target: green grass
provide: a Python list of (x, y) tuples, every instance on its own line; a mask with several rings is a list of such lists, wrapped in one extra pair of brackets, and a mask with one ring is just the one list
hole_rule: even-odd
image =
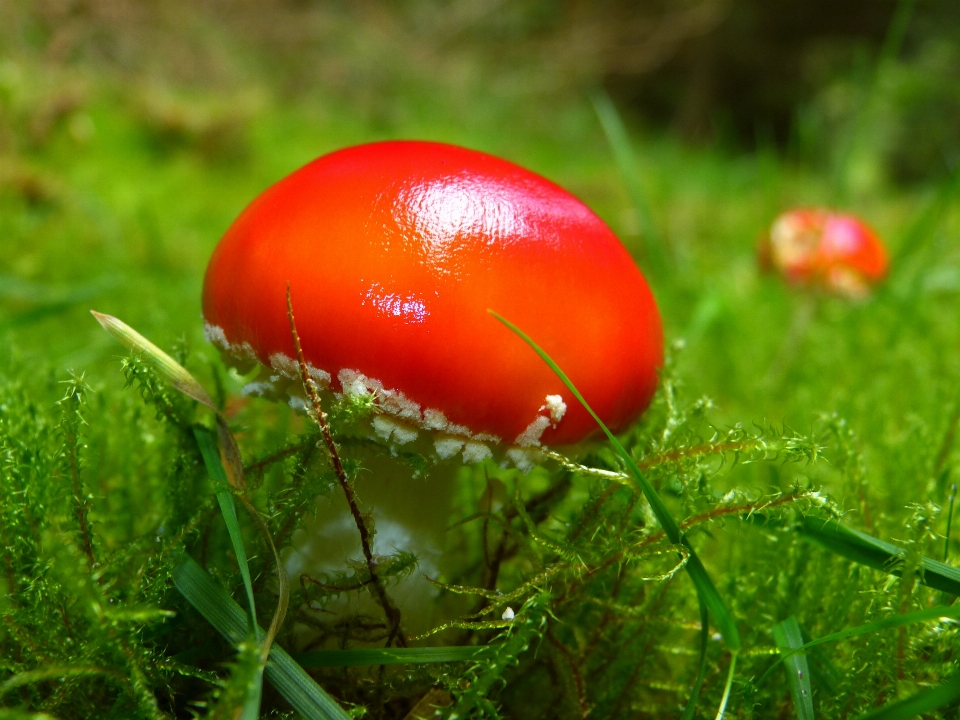
[[(0, 186), (0, 702), (15, 717), (101, 718), (226, 717), (249, 700), (260, 657), (243, 608), (253, 607), (265, 628), (282, 594), (272, 553), (250, 516), (237, 510), (239, 553), (220, 512), (237, 493), (210, 479), (216, 458), (197, 444), (196, 423), (213, 428), (214, 419), (104, 333), (88, 313), (90, 307), (120, 317), (183, 364), (206, 388), (237, 438), (253, 503), (284, 558), (314, 516), (315, 498), (340, 492), (311, 424), (282, 405), (238, 400), (242, 379), (227, 371), (202, 337), (198, 301), (206, 259), (231, 220), (264, 187), (317, 155), (346, 144), (393, 136), (450, 140), (506, 156), (573, 189), (608, 221), (649, 272), (671, 347), (653, 408), (614, 445), (600, 442), (524, 475), (489, 464), (459, 470), (443, 568), (435, 585), (438, 632), (403, 648), (386, 648), (362, 622), (336, 627), (329, 612), (345, 594), (370, 627), (384, 621), (377, 605), (332, 586), (369, 586), (368, 566), (348, 563), (318, 584), (291, 578), (289, 607), (259, 699), (264, 717), (292, 712), (285, 696), (323, 705), (326, 692), (352, 716), (400, 718), (430, 693), (451, 717), (569, 718), (714, 717), (725, 698), (728, 717), (855, 717), (889, 704), (878, 717), (957, 716), (956, 540), (945, 538), (960, 402), (960, 219), (957, 182), (905, 191), (878, 182), (845, 184), (850, 204), (887, 238), (896, 261), (889, 281), (868, 302), (853, 304), (792, 289), (756, 270), (755, 241), (779, 210), (795, 204), (830, 204), (837, 195), (833, 170), (784, 161), (771, 151), (748, 155), (682, 146), (667, 137), (631, 138), (641, 174), (624, 183), (589, 98), (556, 107), (556, 121), (513, 125), (492, 99), (466, 128), (426, 104), (385, 128), (345, 105), (261, 97), (251, 109), (211, 108), (195, 94), (175, 95), (176, 108), (215, 118), (184, 129), (120, 81), (87, 76), (87, 97), (40, 141), (28, 141), (31, 118), (72, 79), (35, 64), (9, 61), (0, 74), (1, 100), (16, 142), (3, 146)], [(370, 409), (343, 404), (326, 408), (361, 502), (367, 477), (386, 470), (418, 489), (428, 463), (357, 438), (350, 424)], [(389, 591), (413, 570), (409, 555), (399, 552), (378, 562)], [(662, 241), (664, 269), (646, 268), (644, 227)], [(704, 633), (696, 587), (713, 589), (709, 631)], [(772, 670), (782, 649), (805, 647)], [(300, 658), (322, 690), (313, 687), (292, 658)], [(314, 648), (301, 645), (308, 630), (324, 640)], [(650, 208), (638, 215), (632, 202), (639, 191)], [(186, 569), (207, 599), (191, 597)], [(785, 683), (783, 673), (805, 668), (804, 678)]]

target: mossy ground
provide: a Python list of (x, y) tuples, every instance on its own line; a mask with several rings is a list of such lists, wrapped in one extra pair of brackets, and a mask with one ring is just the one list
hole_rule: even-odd
[[(230, 220), (265, 186), (319, 154), (347, 144), (389, 137), (419, 137), (457, 142), (505, 156), (572, 189), (605, 218), (644, 265), (636, 215), (588, 100), (557, 107), (554, 115), (510, 126), (509, 109), (485, 111), (466, 127), (425, 108), (384, 125), (347, 107), (261, 95), (216, 107), (188, 93), (132, 92), (123, 82), (55, 71), (27, 62), (0, 62), (0, 97), (15, 141), (0, 160), (0, 564), (0, 717), (181, 717), (230, 711), (231, 678), (246, 662), (174, 590), (170, 574), (182, 550), (191, 554), (243, 603), (243, 585), (189, 424), (204, 416), (136, 361), (120, 367), (124, 352), (88, 315), (90, 307), (116, 315), (182, 360), (223, 405), (238, 440), (259, 507), (278, 545), (284, 546), (323, 493), (338, 492), (313, 426), (281, 405), (239, 399), (240, 384), (203, 340), (198, 300), (205, 262)], [(727, 711), (737, 717), (792, 717), (795, 710), (782, 672), (753, 687), (776, 654), (772, 626), (794, 615), (811, 639), (888, 616), (954, 601), (920, 583), (919, 557), (955, 558), (960, 547), (946, 539), (960, 405), (960, 212), (944, 188), (893, 189), (870, 173), (870, 148), (859, 148), (839, 196), (836, 174), (820, 166), (783, 161), (777, 154), (690, 150), (664, 136), (638, 140), (641, 174), (671, 269), (649, 275), (665, 321), (670, 358), (654, 405), (624, 442), (688, 532), (738, 625), (743, 643)], [(319, 683), (358, 714), (400, 719), (433, 687), (475, 713), (508, 717), (677, 717), (697, 674), (699, 613), (693, 587), (643, 499), (628, 487), (550, 462), (527, 475), (488, 464), (462, 470), (452, 522), (473, 517), (449, 533), (461, 569), (441, 581), (509, 593), (519, 618), (506, 640), (496, 629), (449, 629), (430, 643), (500, 643), (497, 657), (482, 663), (317, 671)], [(857, 304), (788, 287), (756, 269), (755, 242), (777, 212), (789, 206), (839, 203), (862, 214), (888, 239), (894, 261), (890, 278), (872, 299)], [(820, 717), (850, 717), (942, 681), (957, 672), (957, 623), (935, 620), (826, 645), (812, 656), (814, 705)], [(907, 548), (899, 577), (857, 565), (801, 538), (794, 521), (813, 512)], [(289, 618), (278, 641), (292, 650), (294, 623), (320, 628), (346, 645), (383, 634), (383, 618), (335, 629), (317, 609), (330, 588), (293, 584)], [(712, 717), (720, 703), (731, 658), (719, 636), (711, 637), (698, 717)], [(276, 603), (270, 555), (251, 526), (243, 525), (261, 609)], [(620, 461), (600, 443), (572, 460), (592, 468), (620, 471)], [(343, 438), (342, 451), (351, 473), (362, 473), (357, 458), (390, 454)], [(264, 711), (279, 717), (290, 708), (268, 687)], [(390, 459), (397, 474), (412, 477), (418, 464)]]

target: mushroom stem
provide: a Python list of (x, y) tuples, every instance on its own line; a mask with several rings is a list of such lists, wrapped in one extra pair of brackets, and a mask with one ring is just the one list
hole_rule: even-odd
[(395, 641), (398, 646), (407, 647), (407, 641), (401, 626), (401, 612), (392, 602), (376, 570), (376, 563), (373, 557), (371, 533), (358, 506), (342, 463), (318, 394), (313, 381), (309, 376), (296, 326), (289, 283), (287, 283), (286, 292), (287, 312), (299, 370), (304, 389), (313, 407), (312, 416), (320, 426), (338, 482), (343, 490), (351, 512), (360, 534), (361, 544), (371, 583), (390, 626), (390, 634), (387, 641), (388, 648)]
[[(465, 614), (470, 608), (463, 596), (444, 594), (431, 580), (450, 582), (462, 573), (466, 538), (458, 532), (450, 532), (451, 517), (468, 515), (469, 501), (460, 477), (462, 467), (452, 459), (415, 474), (408, 468), (399, 468), (397, 459), (383, 452), (384, 448), (361, 442), (350, 448), (350, 458), (364, 469), (350, 483), (355, 501), (371, 530), (371, 548), (380, 579), (396, 607), (401, 611), (407, 640)], [(294, 582), (309, 583), (311, 596), (317, 588), (320, 598), (304, 597), (308, 611), (297, 639), (299, 649), (314, 649), (335, 638), (341, 643), (346, 632), (350, 640), (364, 644), (372, 641), (360, 627), (366, 618), (374, 615), (383, 626), (383, 639), (390, 635), (391, 625), (383, 617), (375, 590), (368, 586), (363, 560), (357, 547), (355, 522), (344, 494), (332, 488), (332, 492), (318, 496), (314, 512), (304, 515), (301, 527), (291, 536), (285, 555), (288, 571)]]

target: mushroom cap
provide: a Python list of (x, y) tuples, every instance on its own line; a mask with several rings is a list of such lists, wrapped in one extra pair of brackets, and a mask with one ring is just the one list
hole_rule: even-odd
[(295, 355), (286, 310), (286, 287), (289, 282), (304, 357), (333, 392), (376, 391), (384, 408), (409, 424), (458, 437), (525, 445), (575, 443), (596, 432), (595, 423), (534, 351), (487, 312), (492, 308), (524, 330), (555, 359), (602, 419), (614, 430), (622, 429), (647, 407), (654, 393), (663, 354), (662, 323), (652, 294), (641, 272), (611, 230), (579, 200), (552, 182), (500, 158), (448, 144), (396, 140), (350, 147), (319, 158), (273, 185), (252, 202), (226, 232), (209, 262), (203, 289), (203, 312), (211, 337), (282, 372)]
[(767, 246), (763, 250), (769, 263), (792, 282), (806, 284), (819, 284), (834, 292), (847, 295), (863, 295), (886, 275), (888, 264), (887, 252), (877, 233), (858, 217), (818, 208), (804, 208), (787, 211), (776, 218), (771, 228)]

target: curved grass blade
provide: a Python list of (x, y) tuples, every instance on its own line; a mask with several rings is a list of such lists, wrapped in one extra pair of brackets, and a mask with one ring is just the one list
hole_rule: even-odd
[[(173, 572), (173, 582), (178, 590), (198, 612), (231, 643), (241, 643), (247, 636), (247, 615), (222, 587), (218, 584), (186, 553)], [(268, 680), (283, 696), (295, 710), (308, 720), (349, 720), (349, 715), (281, 648), (275, 644), (271, 647), (265, 673)]]
[(730, 651), (736, 654), (741, 648), (741, 641), (735, 623), (701, 561), (690, 543), (682, 534), (679, 526), (658, 494), (627, 451), (591, 408), (570, 380), (551, 358), (529, 336), (508, 320), (492, 310), (487, 311), (522, 339), (540, 356), (599, 425), (626, 466), (630, 474), (649, 503), (659, 522), (672, 543), (684, 545), (690, 553), (685, 569), (693, 581), (699, 596), (716, 619), (718, 629)]
[(856, 720), (905, 720), (943, 707), (960, 700), (960, 675), (954, 675), (941, 685), (921, 691), (911, 696), (859, 716)]
[[(828, 696), (836, 692), (843, 680), (843, 674), (836, 665), (833, 658), (820, 646), (815, 646), (806, 651), (811, 673), (811, 682), (817, 684), (821, 692)], [(810, 636), (806, 629), (801, 625), (801, 635), (804, 642), (809, 642)]]
[(951, 534), (951, 530), (954, 506), (957, 492), (957, 483), (953, 483), (949, 500), (946, 529), (944, 536), (944, 547), (943, 562), (946, 563), (948, 559)]
[[(836, 521), (813, 516), (805, 516), (802, 520), (799, 529), (802, 536), (824, 547), (832, 552), (860, 564), (895, 575), (901, 574), (899, 568), (906, 556), (906, 549), (845, 526)], [(934, 559), (923, 557), (920, 562), (922, 573), (921, 582), (930, 587), (954, 595), (960, 595), (960, 570)]]
[(251, 577), (233, 497), (228, 488), (227, 476), (221, 463), (216, 445), (209, 431), (196, 425), (192, 430), (199, 446), (207, 470), (216, 488), (216, 494), (239, 566), (247, 597), (250, 614), (249, 622), (251, 634), (258, 642), (263, 639), (257, 636), (256, 610)]
[[(215, 484), (218, 499), (239, 564), (250, 606), (250, 622), (251, 634), (260, 646), (261, 666), (266, 664), (270, 647), (285, 617), (289, 595), (288, 583), (284, 567), (265, 523), (253, 504), (242, 493), (237, 496), (248, 511), (271, 550), (277, 566), (279, 586), (279, 601), (268, 631), (265, 636), (257, 625), (252, 585), (232, 494), (229, 488), (244, 489), (246, 485), (239, 449), (225, 419), (205, 389), (183, 366), (133, 328), (117, 318), (91, 310), (92, 314), (104, 329), (132, 352), (141, 354), (174, 388), (213, 411), (216, 419), (218, 442), (202, 427), (195, 427), (194, 432), (208, 471)], [(254, 720), (258, 716), (262, 686), (262, 669), (254, 678), (243, 714), (245, 720)]]
[(926, 249), (933, 238), (944, 217), (960, 191), (960, 164), (940, 187), (930, 202), (919, 214), (905, 232), (891, 264), (896, 267), (905, 263), (909, 258)]
[[(264, 636), (257, 623), (255, 602), (248, 562), (232, 494), (229, 489), (227, 475), (221, 462), (217, 446), (210, 432), (205, 428), (194, 426), (193, 431), (199, 447), (207, 470), (216, 487), (216, 494), (234, 551), (246, 592), (249, 609), (248, 627), (249, 635), (255, 639), (258, 645), (262, 644)], [(262, 677), (263, 671), (262, 665), (250, 684), (242, 716), (244, 720), (255, 720), (259, 715), (262, 693)]]
[(212, 399), (206, 391), (188, 371), (165, 352), (127, 324), (115, 317), (92, 310), (91, 314), (106, 331), (123, 345), (132, 351), (143, 355), (161, 375), (165, 380), (182, 393), (216, 412), (216, 407)]
[(189, 372), (166, 353), (134, 329), (118, 318), (92, 310), (91, 314), (106, 331), (123, 345), (133, 352), (142, 355), (165, 380), (182, 393), (213, 411), (217, 422), (223, 460), (229, 482), (234, 488), (245, 488), (245, 481), (239, 460), (240, 454), (226, 421), (207, 392)]
[(806, 656), (799, 648), (803, 645), (801, 630), (796, 618), (792, 616), (772, 627), (772, 633), (776, 643), (781, 652), (790, 652), (790, 656), (784, 662), (787, 679), (798, 720), (813, 720), (815, 716), (812, 701), (812, 689), (810, 679), (810, 672)]
[[(216, 450), (216, 444), (210, 431), (200, 426), (195, 426), (194, 431), (208, 470), (217, 488), (217, 498), (223, 513), (240, 567), (251, 610), (251, 617), (255, 617), (255, 608), (247, 560), (243, 547), (234, 502), (238, 498), (267, 544), (275, 560), (279, 590), (278, 602), (273, 618), (265, 636), (256, 636), (261, 650), (261, 662), (266, 663), (270, 647), (286, 615), (289, 593), (288, 578), (268, 528), (252, 502), (242, 494), (234, 495), (230, 489), (230, 474), (227, 469), (232, 463), (235, 467), (233, 477), (242, 477), (242, 466), (239, 456), (233, 457), (224, 452), (223, 427), (220, 428), (220, 455)], [(251, 626), (258, 629), (257, 624)]]
[(371, 648), (307, 652), (295, 654), (291, 657), (305, 668), (367, 666), (381, 665), (437, 663), (476, 661), (489, 652), (485, 646), (452, 646), (450, 647), (403, 648)]
[(804, 644), (782, 655), (760, 678), (754, 685), (758, 688), (777, 666), (797, 653), (802, 652), (821, 644), (910, 624), (943, 618), (960, 618), (960, 604), (951, 606), (939, 606), (909, 613), (889, 617), (822, 637)]

